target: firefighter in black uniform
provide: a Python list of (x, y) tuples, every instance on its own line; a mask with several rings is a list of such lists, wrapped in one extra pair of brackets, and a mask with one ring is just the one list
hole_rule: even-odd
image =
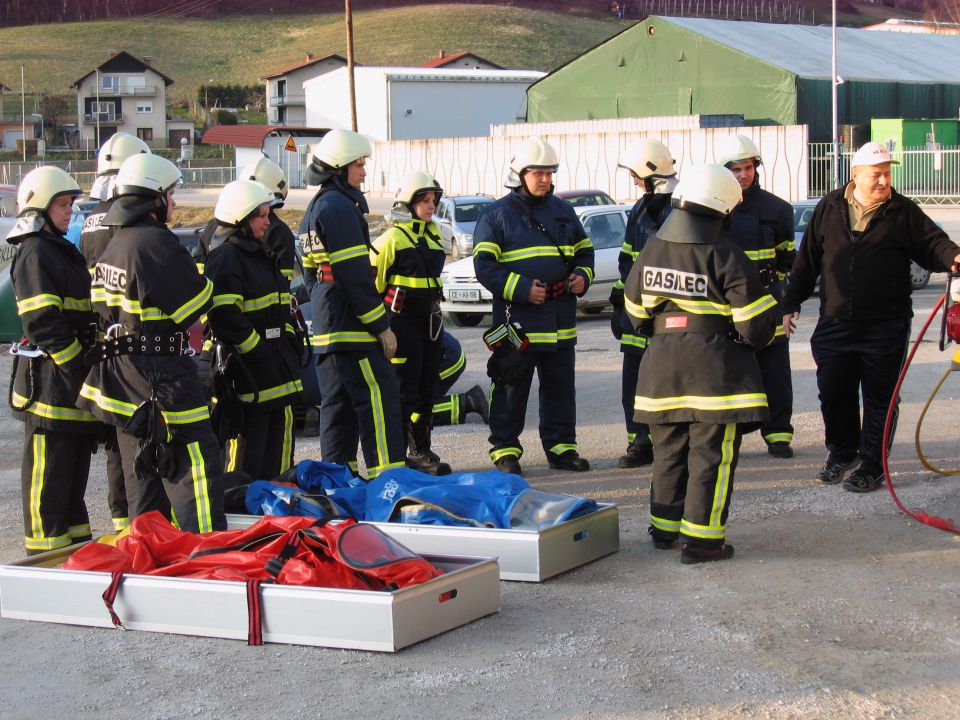
[[(120, 167), (127, 158), (135, 154), (147, 154), (151, 151), (142, 139), (119, 131), (111, 136), (99, 150), (97, 158), (97, 175), (89, 196), (99, 201), (84, 221), (80, 238), (80, 249), (91, 272), (113, 235), (115, 228), (103, 225), (102, 221), (113, 202), (114, 183)], [(115, 530), (121, 530), (129, 525), (129, 519), (122, 462), (116, 440), (116, 429), (111, 425), (105, 425), (103, 438), (106, 461), (107, 485), (107, 500)]]
[[(223, 367), (215, 361), (213, 371), (225, 373), (225, 378), (243, 405), (239, 434), (226, 441), (226, 471), (242, 470), (254, 478), (264, 479), (276, 477), (292, 466), (294, 450), (293, 405), (303, 387), (297, 375), (298, 339), (291, 324), (289, 283), (280, 268), (279, 259), (266, 244), (265, 234), (270, 224), (270, 204), (274, 199), (273, 193), (258, 181), (238, 180), (225, 185), (214, 210), (219, 229), (214, 235), (204, 272), (214, 285), (212, 307), (208, 313), (207, 333), (218, 345)], [(214, 382), (213, 389), (226, 385)]]
[(123, 463), (130, 518), (156, 509), (171, 517), (171, 509), (181, 529), (198, 533), (225, 529), (220, 452), (210, 422), (206, 398), (188, 344), (189, 327), (210, 307), (213, 284), (197, 272), (192, 258), (166, 226), (174, 206), (173, 194), (182, 177), (175, 164), (157, 155), (137, 154), (125, 160), (116, 177), (115, 201), (102, 222), (118, 228), (96, 264), (90, 293), (106, 339), (91, 355), (97, 359), (81, 389), (78, 405), (115, 427)]
[(649, 338), (636, 332), (625, 312), (623, 285), (639, 253), (643, 249), (648, 237), (657, 231), (671, 211), (671, 195), (676, 184), (675, 162), (666, 146), (657, 140), (647, 139), (630, 147), (617, 165), (630, 172), (636, 186), (643, 189), (643, 194), (634, 205), (628, 217), (625, 238), (618, 259), (620, 277), (611, 291), (610, 301), (614, 308), (611, 324), (614, 334), (619, 340), (623, 359), (621, 392), (628, 442), (626, 453), (618, 459), (618, 468), (634, 468), (653, 463), (653, 450), (648, 427), (634, 420), (634, 406), (639, 368)]
[(391, 328), (397, 337), (397, 350), (392, 362), (397, 371), (404, 428), (408, 443), (407, 466), (434, 475), (449, 475), (452, 469), (431, 450), (432, 414), (442, 349), (441, 336), (443, 327), (440, 309), (441, 289), (440, 274), (446, 261), (442, 240), (432, 218), (443, 191), (436, 179), (424, 171), (413, 171), (404, 176), (396, 196), (392, 213), (393, 226), (375, 241), (370, 260), (376, 270), (376, 286), (391, 312)]
[[(911, 259), (932, 271), (958, 270), (960, 248), (912, 201), (891, 188), (891, 166), (895, 162), (886, 146), (872, 141), (859, 149), (851, 159), (852, 179), (844, 188), (830, 192), (818, 203), (806, 230), (784, 301), (784, 328), (791, 333), (802, 303), (811, 295), (819, 278), (820, 311), (816, 327), (811, 337), (811, 350), (817, 366), (817, 380), (828, 456), (816, 479), (830, 485), (842, 482), (845, 490), (861, 493), (878, 490), (885, 480), (882, 466), (883, 430), (894, 387), (908, 348), (912, 314), (910, 267)], [(856, 465), (856, 469), (844, 480), (845, 472)], [(861, 424), (860, 392), (863, 398), (863, 415)]]
[(317, 358), (317, 373), (321, 395), (320, 422), (321, 450), (324, 461), (350, 466), (356, 472), (357, 439), (362, 445), (368, 479), (386, 470), (405, 465), (405, 445), (396, 375), (390, 363), (396, 351), (397, 339), (390, 327), (390, 317), (381, 295), (377, 291), (369, 254), (372, 248), (365, 216), (369, 208), (360, 188), (366, 175), (365, 161), (372, 151), (368, 140), (358, 133), (337, 129), (329, 131), (315, 148), (307, 174), (307, 183), (321, 186), (305, 213), (301, 236), (308, 262), (304, 266), (316, 267), (318, 281), (311, 290), (313, 322), (312, 341)]
[(89, 341), (91, 324), (96, 321), (89, 302), (90, 278), (79, 251), (65, 238), (74, 199), (81, 194), (79, 186), (67, 173), (52, 166), (36, 168), (25, 176), (18, 190), (18, 219), (6, 241), (18, 248), (11, 265), (11, 278), (25, 338), (15, 347), (14, 382), (9, 399), (15, 417), (24, 422), (25, 433), (21, 473), (26, 552), (34, 554), (92, 539), (84, 498), (91, 456), (101, 427), (94, 416), (76, 407), (76, 398), (85, 374), (83, 346)]
[(477, 413), (484, 424), (489, 424), (489, 403), (486, 392), (477, 384), (464, 393), (447, 394), (466, 369), (466, 358), (460, 343), (452, 334), (444, 330), (441, 337), (442, 351), (433, 409), (433, 427), (440, 426), (464, 424), (469, 413)]
[(704, 165), (687, 170), (673, 192), (674, 209), (656, 235), (650, 237), (629, 275), (625, 288), (626, 309), (638, 331), (652, 337), (641, 364), (635, 404), (635, 419), (650, 425), (655, 450), (651, 494), (651, 533), (657, 549), (669, 549), (679, 536), (683, 544), (681, 560), (684, 564), (727, 559), (733, 555), (733, 547), (724, 543), (728, 510), (741, 438), (737, 425), (766, 419), (766, 400), (753, 348), (763, 347), (772, 340), (778, 322), (776, 301), (763, 289), (752, 263), (722, 230), (729, 214), (741, 198), (740, 186), (732, 174), (720, 165)]
[[(760, 188), (757, 170), (762, 161), (759, 151), (751, 139), (743, 135), (736, 135), (725, 139), (720, 149), (719, 163), (728, 168), (737, 178), (743, 193), (743, 201), (732, 213), (731, 237), (755, 263), (762, 283), (769, 293), (779, 302), (783, 299), (784, 282), (796, 256), (793, 211), (789, 203), (773, 194)], [(792, 380), (788, 338), (781, 324), (777, 329), (774, 341), (756, 353), (769, 406), (769, 418), (759, 428), (770, 454), (779, 458), (793, 458), (791, 444), (793, 437), (792, 415), (793, 405)]]
[(589, 462), (579, 455), (576, 442), (575, 359), (577, 297), (584, 294), (593, 278), (594, 251), (571, 205), (554, 196), (553, 177), (559, 165), (556, 151), (541, 138), (531, 137), (523, 143), (511, 160), (508, 187), (514, 188), (508, 195), (486, 206), (475, 228), (474, 261), (477, 280), (493, 294), (493, 325), (518, 321), (529, 345), (523, 354), (528, 364), (521, 376), (506, 384), (493, 377), (490, 413), (490, 457), (499, 471), (521, 474), (519, 461), (523, 451), (520, 441), (534, 368), (539, 376), (539, 435), (551, 468), (575, 471), (588, 471)]

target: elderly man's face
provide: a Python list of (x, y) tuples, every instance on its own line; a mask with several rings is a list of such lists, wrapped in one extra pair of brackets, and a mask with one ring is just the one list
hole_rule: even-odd
[(891, 163), (878, 164), (880, 165), (860, 166), (853, 168), (852, 175), (857, 199), (869, 206), (888, 200), (891, 196), (892, 185), (891, 178)]

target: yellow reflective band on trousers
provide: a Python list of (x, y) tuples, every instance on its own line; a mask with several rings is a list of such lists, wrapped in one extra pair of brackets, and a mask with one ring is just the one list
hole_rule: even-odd
[[(386, 422), (383, 410), (382, 395), (378, 381), (372, 369), (369, 359), (363, 358), (359, 363), (363, 377), (367, 385), (370, 396), (370, 403), (375, 432), (375, 439), (378, 467), (384, 469), (390, 464), (388, 447), (386, 435)], [(371, 471), (368, 467), (368, 476)], [(400, 466), (405, 465), (401, 461)]]
[(716, 483), (710, 517), (710, 523), (706, 532), (719, 533), (719, 539), (723, 538), (725, 526), (721, 521), (724, 508), (731, 490), (732, 476), (732, 467), (734, 459), (734, 447), (736, 438), (737, 426), (734, 422), (725, 426), (723, 439), (721, 443), (721, 460), (717, 470)]
[(88, 522), (84, 524), (69, 526), (68, 529), (68, 535), (72, 538), (84, 538), (92, 535), (91, 527)]
[(225, 472), (232, 472), (237, 470), (239, 461), (239, 453), (240, 437), (234, 437), (228, 439), (225, 446), (226, 458), (226, 463)]
[(282, 453), (279, 471), (282, 473), (289, 469), (293, 465), (294, 437), (294, 418), (292, 405), (288, 405), (284, 407), (284, 423), (282, 443)]
[(201, 451), (199, 441), (187, 444), (187, 449), (191, 464), (191, 469), (197, 518), (198, 532), (202, 533), (211, 532), (213, 528), (210, 498), (209, 493), (209, 483), (206, 473), (205, 462)]
[(651, 525), (655, 528), (670, 533), (675, 533), (679, 532), (681, 524), (679, 520), (671, 520), (655, 516), (651, 514), (650, 519)]
[(439, 376), (441, 379), (446, 380), (456, 373), (465, 366), (465, 355), (461, 346), (460, 354), (456, 361), (451, 366), (440, 371)]
[(574, 443), (560, 443), (553, 446), (549, 449), (549, 452), (559, 455), (566, 452), (571, 451), (577, 451), (577, 445)]
[(763, 435), (763, 438), (766, 442), (771, 443), (781, 442), (788, 443), (792, 442), (793, 438), (793, 433), (789, 432), (782, 432), (778, 433), (771, 433)]
[(720, 411), (736, 409), (767, 406), (767, 401), (765, 393), (748, 393), (739, 395), (719, 396), (682, 396), (659, 398), (636, 396), (634, 406), (635, 410), (641, 410), (651, 412), (661, 412), (679, 409), (694, 409), (706, 411)]
[(368, 479), (374, 479), (380, 474), (390, 469), (405, 467), (405, 462), (396, 462), (376, 466), (372, 468), (367, 468), (367, 475)]
[[(88, 412), (72, 407), (55, 406), (39, 402), (35, 402), (23, 412), (51, 420), (79, 422), (96, 422), (97, 418)], [(22, 407), (30, 401), (15, 391), (12, 396), (13, 401), (18, 407)]]
[(494, 463), (504, 457), (513, 455), (519, 459), (522, 455), (522, 450), (518, 447), (501, 447), (503, 448), (491, 449), (489, 452), (489, 456)]
[(118, 517), (112, 519), (112, 523), (115, 530), (120, 531), (130, 527), (130, 521), (129, 517)]
[(770, 295), (765, 295), (752, 303), (741, 308), (732, 308), (731, 313), (734, 322), (741, 322), (757, 316), (764, 312), (777, 306), (777, 301)]
[(252, 403), (256, 400), (259, 403), (263, 403), (287, 396), (295, 394), (302, 391), (302, 381), (298, 379), (267, 389), (261, 390), (257, 393), (248, 393), (240, 394), (241, 401), (247, 403)]
[(444, 401), (436, 403), (432, 409), (433, 415), (446, 416), (449, 424), (458, 424), (457, 421), (459, 414), (459, 395), (452, 395), (446, 397)]

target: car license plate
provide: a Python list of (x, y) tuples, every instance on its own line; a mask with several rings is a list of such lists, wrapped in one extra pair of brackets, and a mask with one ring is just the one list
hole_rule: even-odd
[(446, 292), (448, 300), (453, 301), (480, 301), (480, 291), (477, 289), (448, 289)]

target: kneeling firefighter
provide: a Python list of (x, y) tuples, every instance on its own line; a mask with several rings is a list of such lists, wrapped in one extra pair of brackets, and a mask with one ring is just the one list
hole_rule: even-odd
[(465, 392), (451, 394), (447, 394), (466, 369), (466, 357), (460, 343), (454, 336), (444, 329), (441, 338), (442, 349), (438, 377), (435, 389), (433, 412), (433, 427), (463, 424), (467, 422), (467, 416), (472, 413), (478, 414), (484, 424), (489, 424), (489, 402), (486, 393), (480, 385), (475, 385)]
[(443, 322), (440, 310), (441, 288), (440, 274), (444, 266), (445, 256), (441, 237), (432, 219), (443, 190), (431, 175), (422, 171), (413, 171), (405, 175), (396, 194), (392, 215), (395, 224), (375, 241), (371, 261), (377, 272), (376, 285), (392, 314), (391, 327), (397, 338), (397, 352), (391, 361), (396, 369), (400, 389), (402, 419), (408, 443), (407, 466), (434, 475), (448, 475), (452, 469), (431, 451), (432, 413), (442, 349)]
[(154, 509), (175, 517), (181, 528), (194, 533), (225, 529), (220, 453), (211, 425), (206, 395), (199, 379), (188, 341), (190, 326), (210, 308), (213, 284), (197, 272), (193, 260), (167, 226), (175, 205), (174, 190), (182, 181), (180, 171), (173, 163), (157, 155), (137, 154), (125, 160), (116, 177), (115, 201), (102, 222), (118, 229), (95, 265), (90, 294), (106, 339), (87, 353), (93, 365), (80, 392), (79, 406), (115, 427), (127, 485), (127, 497), (131, 519)]
[(767, 418), (767, 403), (754, 351), (772, 341), (778, 322), (776, 300), (765, 292), (753, 263), (722, 230), (743, 194), (735, 177), (721, 165), (705, 165), (690, 169), (676, 186), (672, 198), (673, 210), (657, 233), (649, 238), (630, 272), (625, 287), (625, 308), (637, 330), (651, 338), (641, 363), (635, 401), (635, 420), (649, 424), (655, 449), (651, 493), (651, 535), (657, 549), (669, 549), (679, 536), (683, 544), (681, 560), (684, 564), (727, 559), (733, 556), (733, 546), (725, 544), (725, 528), (741, 437), (737, 423), (751, 423)]
[(33, 554), (91, 539), (91, 529), (84, 499), (91, 455), (102, 427), (93, 415), (77, 408), (76, 398), (86, 372), (83, 349), (93, 338), (90, 329), (95, 320), (89, 301), (90, 278), (80, 252), (65, 238), (74, 199), (82, 192), (73, 178), (58, 168), (46, 165), (27, 173), (18, 190), (18, 219), (6, 241), (18, 248), (9, 270), (25, 338), (13, 347), (14, 359), (13, 379), (9, 399), (15, 418), (24, 422), (25, 431), (21, 474), (26, 553)]
[(226, 471), (242, 470), (254, 478), (273, 478), (292, 466), (294, 449), (293, 406), (302, 388), (297, 372), (300, 343), (291, 322), (289, 284), (283, 273), (278, 256), (265, 244), (273, 195), (262, 183), (249, 180), (237, 180), (226, 185), (221, 192), (214, 212), (217, 225), (203, 272), (213, 283), (213, 305), (207, 316), (207, 335), (214, 345), (212, 372), (224, 374), (219, 383), (215, 377), (213, 386), (219, 412), (223, 393), (232, 392), (239, 396), (242, 407), (236, 434), (226, 441)]

